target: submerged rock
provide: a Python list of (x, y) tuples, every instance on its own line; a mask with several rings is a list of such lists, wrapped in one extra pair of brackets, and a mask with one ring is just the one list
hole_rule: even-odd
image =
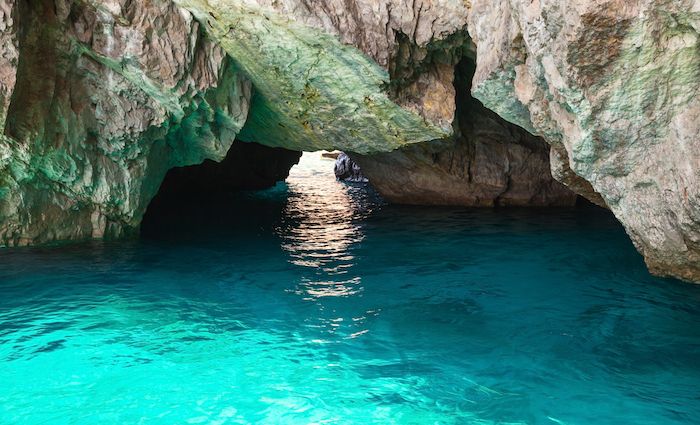
[(355, 162), (345, 153), (341, 151), (336, 160), (334, 170), (335, 175), (338, 180), (353, 182), (367, 182), (368, 180), (363, 174), (359, 165)]

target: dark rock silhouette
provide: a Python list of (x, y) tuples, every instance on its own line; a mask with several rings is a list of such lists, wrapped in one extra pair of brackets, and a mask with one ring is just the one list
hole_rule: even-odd
[(335, 164), (335, 174), (338, 180), (352, 182), (367, 182), (368, 180), (362, 173), (360, 166), (356, 163), (345, 153), (340, 153)]

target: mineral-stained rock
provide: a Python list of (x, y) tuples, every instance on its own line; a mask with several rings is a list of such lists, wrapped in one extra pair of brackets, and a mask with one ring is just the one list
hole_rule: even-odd
[(467, 33), (468, 11), (463, 0), (331, 0), (323, 2), (311, 2), (303, 0), (289, 0), (279, 7), (283, 13), (292, 15), (308, 24), (323, 28), (339, 37), (344, 43), (355, 46), (364, 52), (389, 71), (391, 79), (392, 98), (401, 105), (446, 128), (450, 127), (454, 117), (455, 105), (455, 94), (452, 82), (454, 66), (465, 53), (465, 49), (475, 50)]
[(555, 176), (595, 201), (606, 204), (623, 224), (653, 272), (700, 282), (700, 2), (696, 0), (627, 1), (623, 0), (587, 1), (563, 3), (557, 0), (516, 1), (510, 0), (476, 0), (471, 2), (469, 32), (478, 46), (478, 63), (473, 92), (487, 107), (536, 134), (542, 135), (553, 147), (553, 168)]
[(469, 94), (475, 64), (469, 59), (464, 59), (457, 69), (457, 114), (454, 137), (444, 140), (407, 146), (394, 152), (371, 155), (353, 155), (376, 189), (388, 200), (395, 203), (425, 205), (452, 205), (485, 207), (500, 206), (570, 206), (576, 203), (577, 195), (552, 178), (549, 168), (549, 147), (543, 140), (504, 120), (486, 108)]
[(243, 140), (308, 151), (340, 149), (360, 152), (385, 151), (408, 144), (443, 137), (450, 133), (449, 122), (434, 123), (415, 112), (402, 108), (391, 100), (385, 88), (389, 83), (389, 73), (361, 52), (340, 42), (337, 38), (322, 29), (307, 25), (293, 15), (283, 14), (275, 1), (270, 4), (239, 0), (176, 0), (179, 4), (191, 11), (207, 25), (208, 32), (233, 57), (237, 64), (251, 79), (256, 88), (250, 117), (240, 136)]
[(0, 9), (3, 44), (0, 62), (0, 110), (6, 111), (5, 134), (0, 142), (0, 244), (12, 246), (61, 240), (123, 235), (136, 229), (145, 210), (169, 168), (199, 163), (208, 158), (223, 159), (246, 118), (251, 94), (251, 84), (238, 73), (220, 48), (205, 38), (199, 23), (189, 14), (168, 1), (136, 2), (125, 0), (115, 1), (18, 0), (4, 3)]

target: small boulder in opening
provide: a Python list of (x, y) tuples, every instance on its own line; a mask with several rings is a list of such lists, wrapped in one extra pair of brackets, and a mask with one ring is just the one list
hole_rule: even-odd
[(363, 174), (359, 165), (355, 162), (345, 153), (341, 151), (338, 155), (336, 159), (334, 171), (337, 179), (342, 181), (353, 182), (368, 182), (368, 179)]

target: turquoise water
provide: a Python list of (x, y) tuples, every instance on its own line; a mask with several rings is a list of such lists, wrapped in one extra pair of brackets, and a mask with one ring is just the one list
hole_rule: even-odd
[(364, 187), (336, 184), (330, 172), (332, 164), (307, 155), (286, 184), (265, 192), (245, 194), (213, 202), (196, 202), (149, 217), (143, 240), (0, 252), (0, 424), (692, 424), (700, 422), (700, 287), (651, 277), (619, 225), (606, 213), (590, 208), (523, 211), (484, 211), (386, 206)]

